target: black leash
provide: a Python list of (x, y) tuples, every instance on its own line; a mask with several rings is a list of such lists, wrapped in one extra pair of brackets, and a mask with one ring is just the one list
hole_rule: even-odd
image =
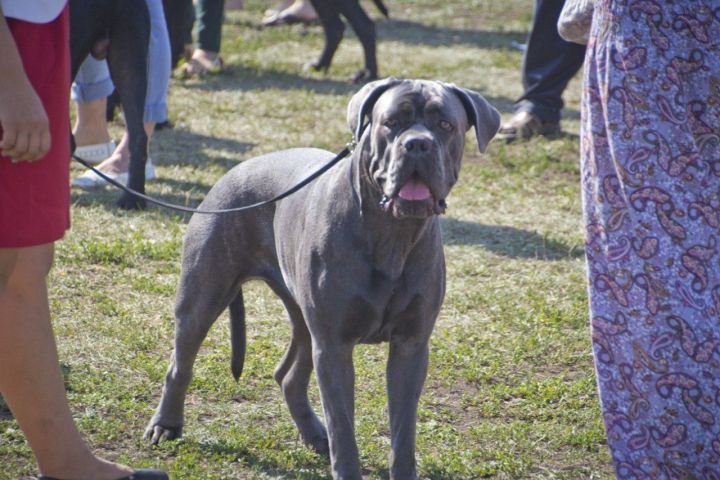
[(227, 209), (209, 210), (200, 210), (169, 203), (149, 196), (136, 191), (117, 181), (109, 177), (94, 167), (88, 162), (72, 153), (72, 158), (91, 170), (109, 183), (116, 187), (121, 189), (130, 194), (160, 206), (179, 211), (191, 213), (206, 214), (220, 214), (240, 212), (271, 204), (280, 200), (298, 191), (334, 166), (338, 162), (349, 155), (353, 150), (356, 145), (355, 139), (332, 159), (293, 187), (271, 199), (245, 206)]

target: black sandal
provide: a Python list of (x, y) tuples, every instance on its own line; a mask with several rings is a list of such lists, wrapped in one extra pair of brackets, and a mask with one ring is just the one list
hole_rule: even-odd
[[(166, 473), (159, 470), (149, 469), (138, 469), (133, 472), (130, 476), (123, 477), (116, 480), (170, 480)], [(60, 480), (53, 477), (40, 475), (35, 478), (38, 480)]]

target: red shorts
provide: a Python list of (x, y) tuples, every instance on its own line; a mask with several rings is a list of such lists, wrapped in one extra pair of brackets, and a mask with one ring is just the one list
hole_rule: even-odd
[(9, 158), (0, 156), (0, 248), (13, 248), (26, 247), (50, 243), (62, 238), (70, 223), (69, 161), (70, 157), (69, 91), (70, 83), (69, 31), (68, 10), (67, 5), (57, 19), (47, 24), (35, 24), (10, 18), (6, 19), (19, 51), (27, 76), (42, 102), (49, 119), (51, 138), (51, 149), (46, 156), (36, 162), (21, 162), (13, 164)]

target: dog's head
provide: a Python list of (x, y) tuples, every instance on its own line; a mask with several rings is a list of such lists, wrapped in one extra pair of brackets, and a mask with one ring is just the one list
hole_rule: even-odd
[[(424, 218), (445, 212), (445, 199), (458, 179), (466, 131), (474, 127), (479, 148), (482, 153), (499, 128), (500, 114), (480, 94), (454, 85), (434, 81), (404, 80), (389, 78), (367, 84), (352, 99), (348, 108), (348, 125), (356, 135), (369, 179), (383, 193), (383, 209), (398, 218)], [(367, 116), (369, 120), (368, 128), (363, 131)]]

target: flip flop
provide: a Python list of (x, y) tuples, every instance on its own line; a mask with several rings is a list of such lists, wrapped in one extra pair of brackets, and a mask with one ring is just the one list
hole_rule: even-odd
[[(91, 170), (87, 170), (81, 175), (71, 181), (71, 186), (84, 189), (92, 189), (102, 187), (110, 187), (111, 184)], [(157, 175), (150, 157), (148, 157), (145, 168), (145, 181), (151, 181), (157, 178)], [(129, 177), (129, 172), (124, 172), (122, 173), (106, 173), (107, 176), (120, 183), (127, 185)]]
[[(170, 480), (166, 473), (159, 470), (149, 469), (138, 469), (133, 472), (130, 476), (123, 477), (117, 480)], [(36, 477), (36, 480), (60, 480), (53, 477), (40, 475)]]
[(183, 78), (200, 77), (206, 75), (213, 75), (221, 73), (224, 67), (224, 64), (222, 58), (218, 56), (211, 63), (209, 67), (204, 64), (199, 60), (192, 58), (180, 68), (180, 74)]

